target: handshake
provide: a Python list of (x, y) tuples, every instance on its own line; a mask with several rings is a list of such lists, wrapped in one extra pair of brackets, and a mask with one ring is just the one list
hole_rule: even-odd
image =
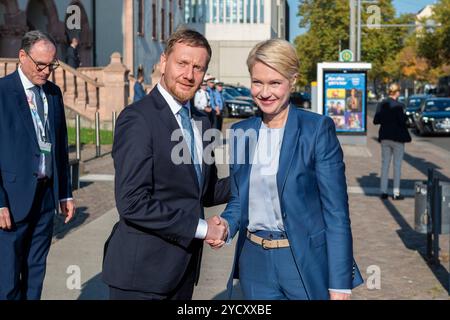
[(205, 242), (209, 244), (213, 249), (219, 249), (224, 245), (228, 235), (228, 224), (226, 220), (216, 215), (207, 219), (208, 230), (206, 235)]

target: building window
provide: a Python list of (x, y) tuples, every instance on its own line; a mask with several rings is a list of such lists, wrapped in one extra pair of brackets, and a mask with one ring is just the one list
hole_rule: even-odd
[(235, 23), (239, 22), (239, 17), (237, 15), (238, 4), (237, 1), (232, 1), (231, 5), (232, 9), (231, 8), (232, 12), (232, 18), (231, 22), (234, 23)]
[(165, 39), (165, 10), (163, 7), (161, 10), (161, 41), (164, 41)]
[(217, 23), (218, 13), (217, 1), (213, 0), (212, 3), (213, 1), (212, 8), (212, 20), (209, 22), (216, 23)]
[(264, 23), (264, 0), (260, 0), (260, 23)]
[[(189, 8), (188, 4), (188, 0), (184, 0), (186, 1), (184, 13), (184, 21), (185, 23), (189, 23), (190, 19)], [(180, 4), (180, 1), (179, 2)]]
[(230, 23), (233, 21), (231, 20), (232, 16), (231, 10), (232, 8), (232, 0), (226, 0), (224, 4), (225, 6), (224, 10), (225, 12), (225, 21), (223, 22)]
[(212, 22), (212, 6), (210, 6), (209, 0), (205, 0), (204, 4), (204, 8), (205, 14), (204, 12), (205, 18), (205, 22), (210, 23)]
[(224, 18), (225, 4), (225, 0), (219, 0), (219, 9), (218, 7), (219, 11), (218, 13), (219, 17), (217, 18), (219, 18), (219, 22), (222, 23), (224, 22)]
[(182, 6), (183, 8), (182, 4), (183, 0), (178, 0), (178, 4), (179, 10), (182, 10)]
[(172, 34), (173, 30), (173, 0), (170, 0), (169, 3), (169, 37)]
[(156, 12), (157, 12), (156, 4), (156, 0), (153, 0), (152, 7), (152, 39), (155, 40), (157, 39), (157, 16)]
[(144, 36), (144, 29), (145, 23), (144, 19), (145, 19), (144, 11), (145, 9), (144, 5), (144, 0), (139, 0), (138, 3), (138, 31), (137, 31), (139, 36)]
[(251, 23), (251, 16), (253, 12), (252, 11), (251, 0), (247, 0), (247, 14), (246, 21), (247, 23)]
[(205, 11), (206, 9), (206, 5), (204, 0), (198, 0), (198, 7), (197, 11), (198, 21), (200, 23), (205, 23), (206, 19), (205, 21), (206, 15)]

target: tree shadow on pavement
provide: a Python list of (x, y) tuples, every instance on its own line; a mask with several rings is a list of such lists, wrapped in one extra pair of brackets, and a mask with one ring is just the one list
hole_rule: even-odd
[[(442, 181), (450, 181), (450, 178), (438, 171), (442, 168), (429, 161), (425, 159), (413, 156), (405, 152), (404, 161), (422, 173), (426, 177), (422, 179), (407, 179), (401, 178), (401, 189), (414, 190), (415, 188), (415, 183), (418, 181), (426, 183), (427, 178), (428, 174), (428, 169), (431, 168), (435, 170), (435, 177)], [(362, 176), (357, 178), (357, 182), (358, 182), (361, 188), (379, 188), (380, 184), (380, 174), (377, 170), (377, 172), (371, 172), (367, 175)], [(388, 186), (388, 190), (392, 190), (393, 186), (392, 167), (393, 164), (391, 163), (389, 174)]]
[[(434, 169), (437, 174), (437, 176), (436, 177), (440, 179), (449, 181), (450, 179), (450, 178), (446, 176), (439, 172), (439, 169), (443, 169), (441, 167), (421, 157), (417, 157), (412, 155), (405, 151), (403, 160), (426, 176), (427, 178), (428, 174), (428, 169), (430, 168)], [(392, 174), (392, 161), (391, 163), (390, 170), (390, 174)], [(376, 137), (372, 137), (373, 140), (378, 141)]]
[(417, 170), (421, 172), (427, 177), (428, 175), (428, 170), (429, 168), (434, 169), (436, 174), (435, 177), (438, 178), (443, 181), (450, 181), (450, 178), (440, 172), (439, 169), (443, 169), (442, 168), (431, 162), (423, 158), (416, 157), (411, 155), (405, 152), (404, 157), (404, 161), (407, 161), (406, 162)]
[(395, 221), (396, 221), (400, 228), (397, 232), (398, 236), (402, 240), (404, 244), (407, 249), (417, 251), (425, 262), (436, 278), (446, 290), (450, 293), (449, 288), (449, 274), (444, 266), (439, 262), (433, 264), (429, 263), (426, 252), (427, 240), (427, 236), (414, 230), (405, 219), (401, 213), (397, 209), (393, 203), (389, 200), (384, 200), (383, 203)]
[(76, 212), (73, 218), (69, 223), (65, 224), (64, 222), (65, 218), (63, 215), (59, 214), (55, 216), (54, 220), (53, 237), (59, 240), (64, 238), (70, 231), (77, 228), (83, 224), (90, 215), (87, 211), (88, 207), (80, 207), (76, 208)]
[(101, 272), (84, 284), (81, 290), (78, 300), (109, 300), (109, 289), (107, 285), (103, 281), (101, 277)]
[[(364, 191), (367, 196), (375, 195), (379, 195), (380, 180), (379, 173), (372, 172), (367, 175), (356, 178), (359, 185)], [(405, 179), (401, 179), (401, 190), (415, 190), (415, 183), (422, 180)], [(393, 180), (391, 177), (388, 181), (388, 190), (393, 190)], [(364, 190), (364, 188), (370, 188), (373, 190)], [(405, 196), (410, 197), (410, 194), (404, 194)]]
[[(99, 273), (84, 284), (79, 295), (78, 300), (109, 300), (109, 289), (107, 285), (103, 281), (101, 277), (101, 273)], [(242, 300), (243, 298), (241, 290), (239, 284), (235, 284), (233, 287), (233, 292), (231, 300)], [(228, 300), (228, 293), (226, 289), (212, 298), (212, 300)]]

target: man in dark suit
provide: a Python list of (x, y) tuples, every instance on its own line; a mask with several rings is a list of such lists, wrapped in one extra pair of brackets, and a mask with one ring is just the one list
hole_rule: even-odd
[(161, 57), (161, 80), (151, 93), (138, 102), (127, 107), (118, 117), (113, 149), (115, 172), (115, 189), (116, 203), (120, 218), (106, 243), (103, 267), (103, 279), (110, 286), (110, 299), (141, 299), (158, 300), (167, 299), (188, 300), (192, 298), (194, 284), (198, 281), (203, 239), (223, 239), (226, 229), (217, 216), (205, 221), (203, 207), (225, 203), (229, 197), (230, 188), (228, 179), (218, 180), (213, 154), (207, 155), (207, 142), (202, 139), (206, 130), (212, 127), (207, 117), (199, 112), (189, 103), (202, 81), (211, 56), (211, 49), (206, 39), (198, 32), (180, 29), (171, 36)]
[(58, 67), (55, 42), (47, 35), (39, 31), (25, 33), (19, 53), (19, 67), (17, 71), (0, 80), (0, 268), (0, 299), (40, 299), (46, 266), (46, 260), (52, 237), (54, 214), (59, 202), (61, 210), (66, 216), (66, 223), (72, 218), (74, 211), (69, 175), (67, 133), (62, 95), (58, 87), (47, 80), (54, 69)]
[(71, 39), (71, 43), (67, 49), (66, 58), (66, 63), (73, 68), (76, 69), (80, 66), (80, 59), (78, 49), (79, 42), (77, 38), (76, 39), (75, 37)]

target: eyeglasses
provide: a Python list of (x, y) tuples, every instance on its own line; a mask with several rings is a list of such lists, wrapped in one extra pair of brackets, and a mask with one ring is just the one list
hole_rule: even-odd
[(42, 72), (44, 70), (48, 67), (50, 71), (54, 71), (56, 69), (60, 66), (59, 62), (56, 60), (53, 62), (49, 64), (47, 64), (37, 63), (31, 56), (27, 51), (26, 53), (27, 55), (32, 61), (35, 65), (38, 72)]

